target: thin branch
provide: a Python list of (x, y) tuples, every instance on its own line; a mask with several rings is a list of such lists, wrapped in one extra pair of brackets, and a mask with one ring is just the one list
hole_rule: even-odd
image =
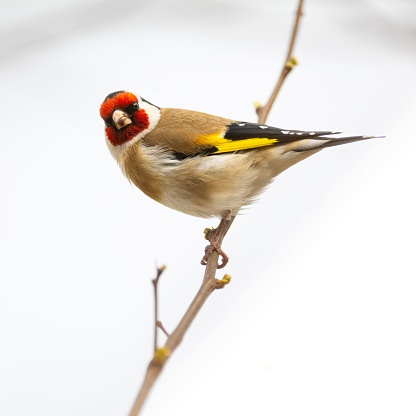
[(161, 329), (164, 334), (168, 337), (169, 337), (169, 334), (164, 327), (161, 321), (157, 321), (156, 324), (159, 329)]
[[(171, 355), (180, 344), (185, 334), (194, 320), (196, 316), (210, 295), (215, 289), (223, 287), (224, 280), (218, 281), (215, 277), (219, 255), (215, 250), (210, 257), (206, 266), (203, 280), (200, 288), (188, 309), (174, 331), (169, 335), (164, 347), (156, 349), (154, 356), (147, 369), (143, 383), (130, 412), (129, 416), (137, 416), (142, 408), (148, 396), (153, 385), (161, 374), (165, 364)], [(235, 217), (232, 217), (222, 231), (219, 237), (220, 245)]]
[(158, 286), (159, 280), (161, 276), (166, 268), (165, 266), (157, 267), (157, 271), (156, 276), (152, 281), (153, 286), (154, 290), (154, 351), (158, 350), (157, 349), (158, 343), (158, 328), (160, 328), (165, 332), (166, 332), (158, 318)]
[[(153, 358), (149, 364), (142, 384), (129, 415), (130, 416), (138, 416), (150, 392), (152, 387), (160, 375), (166, 363), (172, 354), (180, 344), (184, 336), (200, 310), (208, 298), (215, 289), (220, 289), (229, 282), (230, 278), (227, 274), (222, 280), (217, 280), (215, 277), (217, 271), (219, 255), (217, 251), (213, 251), (209, 258), (206, 266), (203, 280), (199, 290), (179, 323), (173, 332), (169, 335), (164, 331), (167, 335), (167, 340), (163, 347), (157, 348), (157, 339), (155, 335), (155, 350)], [(259, 118), (258, 123), (264, 123), (282, 85), (288, 74), (295, 64), (295, 61), (291, 58), (298, 29), (299, 21), (302, 14), (302, 10), (303, 0), (299, 0), (296, 16), (293, 28), (286, 60), (279, 79), (267, 103), (264, 107), (259, 106), (256, 110)], [(219, 236), (218, 241), (220, 247), (225, 236), (236, 217), (231, 217), (231, 219), (226, 223)], [(159, 324), (157, 317), (157, 304), (155, 307), (155, 332)], [(155, 304), (157, 301), (157, 287), (155, 287)]]
[(281, 71), (280, 76), (270, 97), (268, 101), (264, 106), (258, 105), (256, 110), (258, 117), (258, 122), (261, 124), (265, 123), (268, 115), (285, 80), (287, 76), (292, 70), (297, 63), (296, 59), (293, 56), (293, 51), (296, 39), (298, 32), (300, 17), (302, 16), (303, 12), (302, 13), (303, 0), (299, 0), (299, 2), (295, 17), (288, 49), (285, 61)]

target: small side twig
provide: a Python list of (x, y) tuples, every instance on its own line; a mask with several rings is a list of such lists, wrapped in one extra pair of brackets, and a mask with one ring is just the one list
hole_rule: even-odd
[(162, 266), (157, 268), (157, 271), (156, 276), (152, 281), (153, 286), (154, 290), (154, 351), (156, 351), (158, 346), (158, 328), (162, 329), (162, 331), (166, 333), (161, 323), (158, 318), (158, 286), (159, 280), (161, 276), (166, 268), (166, 266)]
[(169, 334), (164, 327), (161, 321), (157, 321), (156, 324), (157, 328), (161, 329), (164, 334), (165, 334), (168, 338)]

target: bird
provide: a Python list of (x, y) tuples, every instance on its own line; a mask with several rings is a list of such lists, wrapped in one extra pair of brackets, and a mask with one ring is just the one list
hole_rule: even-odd
[(219, 237), (223, 228), (243, 209), (251, 205), (274, 178), (288, 168), (325, 148), (370, 139), (377, 136), (361, 136), (339, 137), (337, 131), (308, 131), (285, 129), (257, 123), (234, 120), (197, 111), (175, 108), (162, 108), (131, 92), (121, 90), (108, 94), (100, 107), (100, 115), (105, 124), (105, 136), (108, 147), (127, 179), (149, 197), (170, 208), (192, 216), (204, 218), (218, 217), (220, 222), (214, 233), (208, 233), (210, 242), (201, 261), (205, 266), (213, 251), (217, 251), (222, 260), (216, 267), (221, 268), (228, 264), (229, 256), (222, 250)]

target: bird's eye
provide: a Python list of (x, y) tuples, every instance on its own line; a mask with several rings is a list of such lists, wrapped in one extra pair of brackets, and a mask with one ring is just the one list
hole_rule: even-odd
[(140, 109), (138, 102), (134, 102), (124, 109), (125, 112), (131, 116), (134, 113), (138, 110)]
[(107, 127), (113, 126), (112, 125), (112, 120), (110, 119), (105, 119), (107, 120), (104, 120), (106, 128)]

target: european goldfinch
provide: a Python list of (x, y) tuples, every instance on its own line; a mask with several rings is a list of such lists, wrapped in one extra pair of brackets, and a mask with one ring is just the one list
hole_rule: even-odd
[[(358, 136), (338, 138), (327, 137), (337, 133), (332, 131), (303, 131), (278, 128), (260, 124), (233, 120), (195, 111), (171, 108), (161, 108), (130, 92), (118, 91), (109, 94), (101, 105), (100, 114), (105, 123), (105, 134), (108, 147), (127, 178), (149, 197), (171, 208), (193, 216), (205, 218), (217, 216), (221, 219), (220, 225), (238, 213), (240, 209), (251, 204), (274, 178), (289, 167), (327, 147), (368, 139), (375, 136)], [(228, 259), (216, 240), (210, 245), (201, 263), (205, 265), (211, 250), (217, 250), (223, 258), (221, 268), (227, 263)]]

